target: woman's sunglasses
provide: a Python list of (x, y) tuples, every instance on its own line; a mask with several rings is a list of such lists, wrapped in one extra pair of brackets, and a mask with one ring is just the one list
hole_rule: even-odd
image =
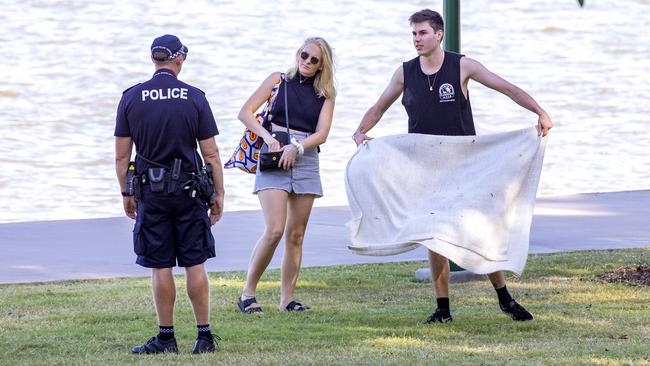
[(317, 57), (313, 56), (310, 57), (309, 53), (308, 53), (304, 51), (300, 53), (300, 56), (302, 60), (306, 60), (309, 59), (309, 62), (314, 65), (318, 64), (320, 60)]

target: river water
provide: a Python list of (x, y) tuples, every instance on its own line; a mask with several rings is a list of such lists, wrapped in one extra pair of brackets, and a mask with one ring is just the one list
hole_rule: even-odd
[[(350, 137), (364, 113), (377, 99), (397, 66), (415, 56), (407, 17), (426, 6), (442, 12), (442, 1), (187, 1), (20, 1), (1, 0), (0, 34), (5, 70), (0, 80), (0, 222), (92, 218), (122, 215), (121, 199), (114, 172), (114, 113), (123, 89), (149, 78), (153, 71), (148, 51), (152, 38), (167, 33), (177, 34), (190, 49), (189, 57), (179, 78), (206, 91), (221, 132), (217, 139), (223, 162), (228, 158), (244, 128), (236, 117), (240, 106), (269, 73), (286, 69), (302, 39), (316, 34), (327, 39), (335, 49), (339, 90), (330, 140), (322, 147), (321, 166), (325, 195), (315, 203), (322, 206), (346, 204), (343, 176), (346, 162), (355, 149)], [(650, 0), (588, 0), (585, 9), (572, 0), (511, 1), (463, 1), (461, 51), (530, 93), (547, 110), (556, 124), (550, 138), (538, 194), (543, 196), (582, 192), (650, 189), (649, 123), (650, 119)], [(478, 134), (524, 128), (536, 123), (536, 116), (514, 104), (506, 97), (472, 81), (470, 92)], [(230, 170), (225, 172), (226, 211), (256, 209), (260, 206), (252, 192), (253, 176)], [(370, 135), (377, 136), (407, 132), (404, 109), (397, 101)]]

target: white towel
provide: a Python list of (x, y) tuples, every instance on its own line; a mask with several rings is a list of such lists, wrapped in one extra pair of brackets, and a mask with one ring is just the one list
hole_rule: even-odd
[(360, 146), (347, 164), (345, 183), (352, 219), (347, 223), (351, 237), (350, 251), (365, 255), (393, 255), (414, 249), (420, 244), (450, 259), (469, 271), (482, 274), (505, 269), (520, 274), (524, 269), (528, 253), (530, 228), (547, 138), (539, 138), (536, 127), (526, 129), (483, 136), (442, 136), (415, 134), (405, 134), (376, 138)]

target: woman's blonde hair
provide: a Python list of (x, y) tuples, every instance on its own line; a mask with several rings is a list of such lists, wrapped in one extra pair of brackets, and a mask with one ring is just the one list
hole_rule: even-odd
[(324, 39), (320, 37), (311, 37), (306, 39), (301, 47), (297, 50), (294, 64), (287, 72), (287, 78), (292, 79), (298, 72), (298, 60), (303, 49), (309, 44), (313, 44), (319, 47), (321, 54), (322, 69), (316, 73), (314, 81), (314, 88), (319, 95), (328, 98), (334, 98), (336, 95), (336, 90), (334, 74), (335, 68), (332, 49)]

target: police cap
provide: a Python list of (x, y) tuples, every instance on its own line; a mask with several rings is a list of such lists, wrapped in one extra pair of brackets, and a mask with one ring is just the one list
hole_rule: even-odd
[(152, 58), (156, 61), (162, 62), (171, 60), (182, 54), (182, 55), (186, 55), (188, 51), (188, 48), (182, 44), (179, 38), (173, 35), (167, 34), (154, 39), (152, 43), (151, 48)]

